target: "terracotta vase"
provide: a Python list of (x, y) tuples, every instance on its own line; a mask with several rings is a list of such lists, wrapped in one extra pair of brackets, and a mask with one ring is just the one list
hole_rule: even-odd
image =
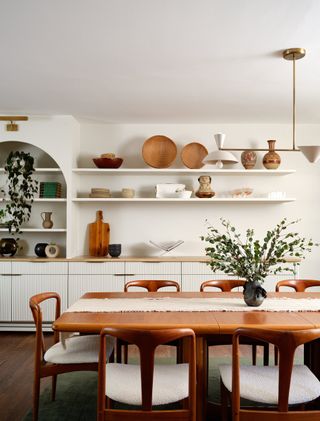
[(203, 175), (198, 178), (198, 180), (200, 185), (198, 190), (196, 191), (195, 195), (199, 198), (210, 198), (214, 196), (215, 194), (211, 187), (211, 177), (206, 175)]
[(241, 162), (244, 168), (250, 170), (248, 169), (252, 169), (255, 167), (257, 159), (257, 154), (252, 150), (246, 150), (242, 152), (241, 157)]
[(281, 159), (278, 153), (275, 152), (275, 140), (268, 140), (269, 148), (269, 152), (266, 153), (263, 158), (263, 164), (266, 169), (277, 169), (281, 163)]

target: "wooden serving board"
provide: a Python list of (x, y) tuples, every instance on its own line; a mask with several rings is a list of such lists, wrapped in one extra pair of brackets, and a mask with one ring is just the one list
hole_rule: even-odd
[(103, 222), (102, 211), (97, 211), (97, 218), (95, 222), (89, 224), (89, 252), (90, 256), (101, 257), (108, 255), (108, 250), (110, 235), (110, 227), (108, 223)]

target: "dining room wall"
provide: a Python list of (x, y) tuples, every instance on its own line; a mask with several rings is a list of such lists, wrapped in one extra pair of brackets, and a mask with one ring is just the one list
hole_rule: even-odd
[[(310, 164), (301, 153), (291, 152), (280, 152), (282, 161), (280, 169), (293, 169), (297, 171), (293, 174), (282, 176), (216, 176), (212, 178), (212, 187), (217, 194), (226, 194), (235, 188), (252, 187), (254, 195), (263, 195), (273, 191), (285, 191), (288, 197), (295, 197), (296, 201), (282, 204), (248, 203), (201, 203), (201, 198), (198, 202), (164, 203), (157, 202), (147, 203), (133, 202), (102, 204), (80, 204), (76, 209), (78, 225), (76, 253), (81, 254), (88, 254), (87, 230), (82, 228), (95, 219), (95, 212), (98, 208), (104, 210), (104, 220), (111, 224), (111, 243), (122, 243), (124, 256), (157, 256), (160, 252), (148, 242), (152, 240), (157, 241), (182, 240), (185, 242), (170, 255), (204, 255), (205, 244), (199, 238), (204, 234), (208, 223), (219, 226), (221, 217), (228, 219), (242, 232), (247, 228), (255, 228), (258, 239), (284, 217), (290, 220), (302, 219), (293, 229), (304, 235), (320, 242), (320, 163)], [(144, 141), (153, 135), (160, 134), (165, 135), (174, 140), (178, 148), (177, 158), (172, 167), (183, 167), (180, 158), (180, 153), (183, 146), (194, 141), (201, 143), (207, 148), (209, 152), (216, 149), (213, 135), (218, 132), (226, 133), (225, 147), (249, 148), (254, 147), (267, 147), (267, 139), (276, 139), (278, 148), (290, 148), (292, 140), (292, 125), (286, 124), (105, 124), (87, 120), (80, 120), (80, 145), (76, 163), (77, 167), (95, 167), (91, 159), (103, 153), (112, 152), (125, 159), (122, 167), (148, 167), (143, 160), (141, 151)], [(182, 182), (195, 191), (198, 187), (197, 175), (168, 175), (164, 176), (136, 175), (123, 176), (97, 176), (83, 177), (77, 193), (86, 195), (92, 186), (110, 188), (116, 197), (123, 187), (135, 188), (137, 194), (152, 194), (155, 184), (165, 182)], [(297, 144), (320, 144), (320, 125), (305, 125), (297, 125)], [(318, 271), (320, 252), (320, 248), (316, 248), (301, 265), (300, 276), (320, 278)], [(262, 168), (262, 157), (265, 152), (259, 152), (257, 168)], [(231, 168), (242, 168), (241, 162)], [(239, 160), (241, 153), (235, 153)]]

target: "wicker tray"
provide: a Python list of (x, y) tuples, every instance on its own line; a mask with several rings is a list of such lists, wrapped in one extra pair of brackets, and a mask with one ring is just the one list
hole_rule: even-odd
[(182, 151), (181, 152), (181, 159), (184, 165), (189, 168), (192, 169), (198, 169), (203, 167), (204, 165), (202, 161), (208, 154), (208, 152), (206, 148), (201, 144), (196, 142), (192, 142), (183, 147)]
[(174, 161), (176, 157), (177, 153), (177, 148), (175, 144), (172, 140), (165, 136), (161, 135), (156, 135), (146, 140), (143, 145), (142, 151), (142, 155), (145, 163), (154, 168), (168, 168)]

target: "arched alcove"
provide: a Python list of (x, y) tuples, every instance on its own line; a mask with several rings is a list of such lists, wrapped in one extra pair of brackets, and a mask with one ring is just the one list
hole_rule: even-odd
[[(21, 228), (22, 233), (18, 235), (20, 248), (17, 256), (35, 257), (34, 248), (37, 243), (54, 243), (58, 245), (60, 249), (60, 257), (66, 257), (66, 239), (67, 227), (66, 208), (67, 186), (65, 178), (57, 163), (47, 152), (40, 148), (29, 143), (17, 141), (4, 141), (0, 143), (0, 188), (5, 191), (1, 195), (0, 207), (4, 209), (7, 195), (6, 175), (4, 171), (4, 166), (8, 156), (11, 151), (22, 151), (30, 153), (34, 160), (34, 166), (36, 170), (34, 174), (39, 183), (39, 190), (35, 197), (32, 207), (30, 220), (25, 224)], [(61, 198), (40, 198), (40, 182), (56, 182), (61, 184), (62, 189)], [(50, 229), (44, 229), (42, 225), (42, 221), (41, 212), (52, 212), (53, 227)], [(0, 228), (0, 238), (11, 236), (6, 228)]]

